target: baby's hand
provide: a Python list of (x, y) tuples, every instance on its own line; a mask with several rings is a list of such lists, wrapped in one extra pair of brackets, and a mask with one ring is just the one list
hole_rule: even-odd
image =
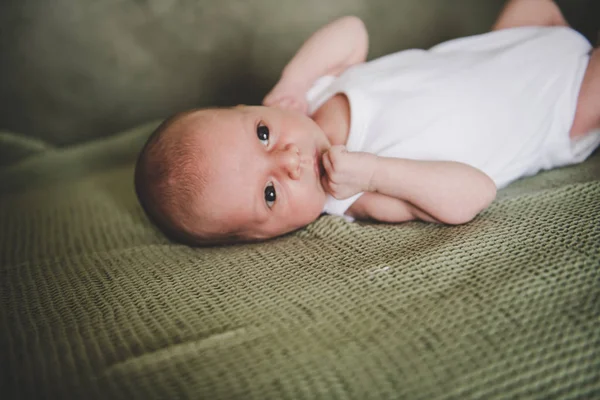
[(331, 147), (323, 156), (323, 165), (326, 173), (322, 178), (322, 183), (326, 191), (337, 199), (346, 199), (360, 192), (371, 191), (371, 184), (377, 158), (374, 154), (362, 152), (348, 152), (344, 146), (340, 145), (336, 145)]
[(305, 98), (306, 90), (300, 87), (296, 87), (283, 83), (280, 81), (263, 100), (263, 106), (275, 107), (287, 110), (297, 111), (303, 114), (308, 114), (308, 104)]

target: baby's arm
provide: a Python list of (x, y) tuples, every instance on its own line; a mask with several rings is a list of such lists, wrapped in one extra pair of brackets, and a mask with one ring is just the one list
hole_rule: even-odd
[(421, 161), (377, 156), (369, 153), (357, 152), (347, 152), (343, 146), (333, 146), (323, 157), (323, 164), (327, 173), (323, 181), (324, 188), (335, 197), (342, 199), (360, 192), (367, 192), (357, 200), (349, 210), (350, 214), (358, 218), (370, 218), (387, 222), (400, 222), (413, 219), (419, 219), (450, 224), (458, 224), (468, 222), (492, 202), (496, 194), (496, 186), (488, 176), (479, 170), (463, 163), (442, 161)]
[(564, 18), (559, 8), (553, 0), (509, 0), (504, 7), (491, 30), (497, 30), (525, 26), (569, 26)]
[(338, 75), (352, 65), (365, 61), (368, 50), (368, 35), (363, 22), (358, 17), (349, 16), (338, 19), (326, 25), (313, 34), (303, 45), (283, 70), (279, 81), (263, 101), (264, 106), (276, 106), (295, 109), (306, 113), (307, 107), (305, 97), (306, 93), (316, 79), (324, 75)]

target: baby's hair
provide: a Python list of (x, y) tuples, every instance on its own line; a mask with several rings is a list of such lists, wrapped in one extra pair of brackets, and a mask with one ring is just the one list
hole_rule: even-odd
[(201, 216), (195, 214), (193, 208), (198, 203), (198, 195), (206, 185), (206, 178), (199, 167), (199, 161), (202, 156), (201, 151), (194, 151), (195, 146), (191, 146), (195, 134), (202, 134), (184, 126), (179, 129), (175, 126), (191, 114), (201, 110), (197, 109), (176, 114), (166, 119), (152, 132), (140, 153), (135, 168), (135, 188), (138, 199), (148, 218), (164, 233), (173, 240), (191, 245), (205, 245), (238, 242), (240, 238), (233, 232), (210, 232), (208, 224), (202, 224)]
[(168, 236), (175, 240), (189, 243), (195, 241), (193, 235), (177, 227), (172, 218), (165, 216), (165, 208), (170, 208), (177, 195), (186, 194), (177, 192), (192, 184), (192, 175), (188, 179), (187, 184), (181, 181), (179, 185), (171, 185), (174, 174), (185, 180), (185, 176), (176, 170), (171, 159), (176, 156), (172, 152), (181, 153), (180, 149), (167, 141), (165, 137), (170, 128), (192, 112), (186, 112), (173, 115), (166, 119), (152, 132), (141, 151), (138, 158), (135, 169), (135, 188), (138, 199), (147, 216), (156, 226)]

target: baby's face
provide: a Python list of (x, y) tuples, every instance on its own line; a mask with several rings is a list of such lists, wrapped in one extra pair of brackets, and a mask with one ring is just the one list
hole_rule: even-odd
[(208, 183), (199, 201), (203, 214), (209, 213), (210, 219), (222, 224), (219, 228), (229, 232), (235, 232), (248, 239), (264, 239), (278, 236), (302, 227), (315, 220), (321, 214), (326, 198), (326, 194), (321, 183), (323, 172), (321, 156), (331, 145), (320, 127), (310, 118), (299, 113), (267, 107), (239, 106), (233, 109), (209, 111), (215, 115), (202, 123), (201, 145), (204, 155), (201, 167), (208, 172)]

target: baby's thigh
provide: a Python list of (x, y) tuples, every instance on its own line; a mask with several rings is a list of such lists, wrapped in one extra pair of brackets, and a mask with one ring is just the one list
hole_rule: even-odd
[(579, 93), (574, 121), (570, 133), (570, 137), (576, 137), (584, 135), (592, 130), (600, 128), (600, 48), (596, 48), (592, 53), (590, 59)]

